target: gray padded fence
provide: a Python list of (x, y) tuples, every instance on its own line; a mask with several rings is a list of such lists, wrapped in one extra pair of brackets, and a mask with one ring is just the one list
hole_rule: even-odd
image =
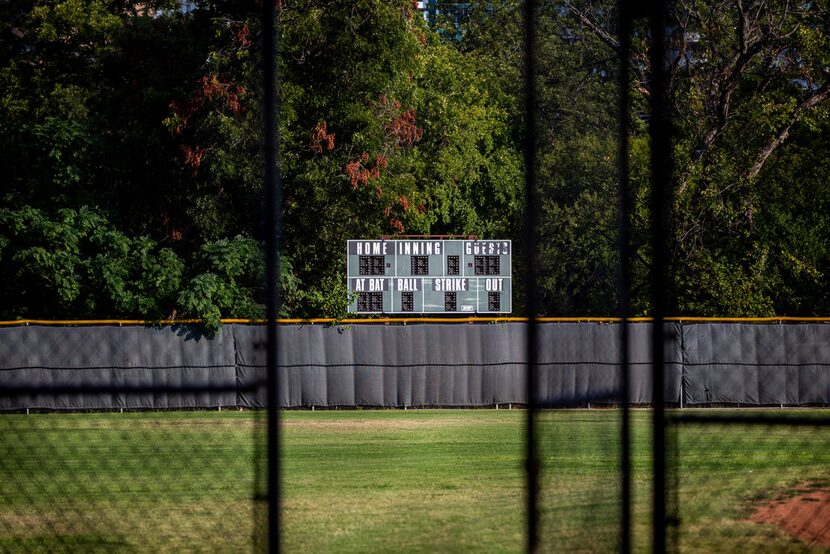
[[(177, 408), (233, 406), (238, 404), (233, 332), (224, 332), (210, 339), (203, 336), (195, 326), (180, 326), (156, 328), (133, 326), (52, 327), (42, 326), (22, 326), (0, 329), (0, 391), (20, 389), (45, 391), (31, 394), (0, 395), (0, 409), (42, 408), (66, 410), (108, 408)], [(48, 390), (58, 388), (57, 394)]]
[(683, 326), (683, 367), (685, 398), (686, 404), (702, 404), (717, 403), (751, 405), (801, 405), (830, 403), (830, 325), (821, 324), (769, 325), (712, 323)]
[[(208, 339), (196, 326), (150, 327), (89, 326), (85, 327), (20, 326), (0, 328), (0, 411), (32, 408), (66, 410), (79, 409), (261, 407), (264, 399), (257, 385), (264, 375), (264, 326), (234, 324), (225, 326), (217, 336)], [(279, 364), (280, 405), (284, 407), (315, 406), (485, 406), (525, 402), (526, 323), (483, 324), (356, 325), (350, 326), (296, 325), (280, 327)], [(666, 323), (666, 401), (685, 405), (708, 404), (776, 405), (830, 404), (830, 324), (766, 324)], [(540, 325), (539, 398), (544, 406), (569, 406), (618, 401), (620, 345), (618, 325), (593, 323), (545, 323)], [(651, 400), (650, 323), (631, 324), (631, 403), (648, 404)]]

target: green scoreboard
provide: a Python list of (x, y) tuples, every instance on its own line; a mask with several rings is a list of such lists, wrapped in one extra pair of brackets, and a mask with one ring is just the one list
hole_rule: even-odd
[(350, 295), (349, 311), (359, 313), (421, 314), (495, 314), (510, 313), (512, 309), (512, 245), (510, 240), (440, 240), (421, 239), (417, 240), (347, 240), (347, 284)]

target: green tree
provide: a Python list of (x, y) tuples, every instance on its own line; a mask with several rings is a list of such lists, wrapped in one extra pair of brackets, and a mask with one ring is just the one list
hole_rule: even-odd
[[(825, 1), (794, 6), (787, 3), (726, 0), (715, 2), (696, 1), (672, 4), (669, 29), (670, 111), (675, 133), (675, 190), (672, 224), (673, 263), (670, 290), (676, 312), (700, 315), (757, 315), (817, 313), (827, 308), (820, 291), (828, 288), (816, 234), (797, 229), (809, 220), (814, 228), (824, 229), (826, 216), (794, 200), (814, 190), (820, 200), (827, 186), (814, 172), (789, 173), (782, 168), (802, 168), (810, 144), (822, 144), (828, 116), (828, 8)], [(539, 18), (538, 82), (540, 142), (539, 186), (544, 199), (542, 225), (545, 312), (608, 314), (614, 307), (616, 188), (614, 173), (616, 153), (617, 44), (615, 3), (604, 0), (563, 0), (541, 4)], [(631, 59), (632, 76), (631, 149), (632, 186), (636, 209), (632, 215), (634, 264), (633, 303), (639, 314), (649, 311), (648, 278), (648, 145), (645, 115), (649, 96), (648, 35), (641, 23), (635, 29)], [(519, 4), (506, 2), (491, 10), (494, 17), (472, 17), (469, 46), (500, 61), (512, 52), (508, 63), (521, 68), (520, 49), (498, 31), (516, 20)], [(818, 150), (809, 159), (820, 168), (827, 152)], [(783, 229), (783, 221), (791, 222), (797, 228)]]
[[(176, 279), (160, 292), (153, 307), (144, 302), (91, 303), (85, 313), (112, 316), (201, 317), (214, 326), (220, 317), (257, 317), (262, 314), (261, 189), (261, 76), (258, 59), (259, 23), (256, 14), (235, 12), (227, 3), (205, 1), (188, 13), (179, 12), (175, 0), (144, 3), (41, 0), (34, 3), (15, 1), (0, 5), (4, 22), (0, 124), (0, 152), (10, 186), (4, 188), (5, 246), (50, 249), (57, 261), (63, 242), (50, 242), (46, 233), (23, 236), (20, 226), (33, 224), (24, 214), (37, 212), (44, 221), (63, 222), (67, 213), (95, 214), (94, 223), (129, 241), (141, 241), (147, 252), (168, 252), (181, 265)], [(510, 127), (512, 96), (504, 94), (485, 66), (430, 31), (410, 1), (369, 0), (326, 2), (302, 0), (279, 7), (280, 31), (281, 168), (284, 176), (284, 262), (285, 314), (300, 316), (341, 316), (345, 310), (345, 239), (410, 233), (455, 232), (502, 235), (514, 229), (520, 199), (520, 171)], [(43, 298), (67, 296), (55, 275), (61, 264), (35, 263), (34, 257), (11, 255), (10, 275), (42, 273)], [(9, 316), (56, 314), (50, 303), (17, 294), (29, 285), (22, 282), (7, 295)], [(127, 279), (113, 298), (132, 295), (137, 281)], [(92, 280), (77, 287), (106, 290), (102, 283)], [(80, 260), (94, 259), (95, 251), (80, 249)]]
[(363, 0), (356, 2), (298, 2), (282, 8), (281, 106), (285, 195), (286, 246), (297, 277), (304, 284), (292, 312), (302, 316), (339, 315), (345, 310), (345, 239), (414, 233), (475, 233), (485, 236), (512, 236), (521, 206), (521, 172), (510, 126), (510, 105), (514, 99), (500, 91), (500, 82), (488, 74), (489, 67), (462, 53), (427, 28), (410, 3)]
[(93, 210), (63, 208), (50, 215), (36, 208), (26, 207), (18, 210), (0, 209), (0, 278), (4, 284), (1, 301), (3, 318), (30, 317), (93, 318), (135, 315), (152, 319), (161, 319), (170, 315), (185, 267), (180, 259), (170, 248), (161, 248), (148, 237), (130, 237), (115, 229), (105, 217)]

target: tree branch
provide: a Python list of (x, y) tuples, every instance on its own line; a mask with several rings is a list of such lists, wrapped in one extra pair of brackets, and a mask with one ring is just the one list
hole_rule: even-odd
[(789, 120), (761, 150), (754, 163), (750, 169), (747, 176), (748, 180), (751, 181), (759, 174), (767, 160), (788, 138), (792, 127), (801, 117), (804, 113), (830, 97), (830, 84), (826, 83), (803, 101), (799, 105), (793, 112)]
[(587, 27), (593, 32), (595, 33), (600, 40), (616, 52), (619, 52), (619, 45), (616, 39), (600, 25), (587, 16), (586, 14), (574, 7), (572, 3), (567, 0), (565, 0), (564, 5)]

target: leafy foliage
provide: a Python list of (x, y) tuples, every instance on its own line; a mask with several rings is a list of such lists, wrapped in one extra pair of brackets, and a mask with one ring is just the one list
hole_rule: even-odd
[(181, 283), (184, 265), (179, 257), (169, 248), (161, 248), (148, 237), (129, 237), (115, 229), (101, 214), (87, 208), (76, 210), (64, 208), (51, 215), (35, 208), (28, 207), (17, 210), (0, 209), (0, 262), (2, 281), (7, 284), (2, 291), (3, 318), (47, 315), (54, 317), (115, 317), (125, 314), (139, 314), (152, 319), (162, 318)]
[[(225, 1), (201, 0), (192, 11), (182, 11), (177, 1), (12, 0), (0, 4), (0, 165), (4, 167), (0, 235), (2, 317), (199, 317), (215, 330), (221, 317), (262, 317), (263, 294), (260, 28), (258, 18)], [(522, 33), (519, 0), (480, 0), (429, 26), (410, 0), (293, 0), (280, 3), (280, 161), (284, 188), (282, 254), (283, 315), (296, 317), (343, 316), (346, 305), (344, 242), (347, 238), (454, 233), (514, 239), (516, 275), (523, 268)], [(671, 87), (676, 161), (671, 294), (678, 312), (700, 315), (812, 314), (830, 312), (828, 229), (828, 46), (826, 1), (795, 6), (758, 0), (678, 3), (672, 10)], [(617, 52), (614, 3), (609, 0), (559, 0), (540, 4), (538, 59), (539, 185), (542, 199), (542, 309), (547, 314), (607, 315), (615, 309), (617, 265)], [(637, 27), (632, 54), (630, 164), (632, 173), (634, 278), (632, 303), (638, 313), (648, 313), (648, 146), (646, 113), (649, 94), (648, 35)], [(517, 279), (515, 304), (522, 312), (522, 283)]]
[[(828, 7), (826, 2), (799, 4), (729, 0), (701, 1), (671, 3), (669, 28), (670, 115), (674, 128), (675, 179), (671, 242), (674, 254), (669, 287), (675, 313), (699, 315), (805, 315), (830, 312), (825, 291), (829, 289), (826, 242), (819, 233), (827, 226), (826, 181), (814, 168), (823, 168), (830, 108), (828, 78)], [(542, 198), (542, 264), (544, 312), (551, 314), (608, 315), (616, 305), (616, 150), (618, 81), (616, 3), (605, 0), (560, 0), (540, 5), (538, 39), (539, 186)], [(634, 31), (631, 58), (630, 167), (634, 212), (632, 216), (634, 265), (632, 304), (639, 315), (649, 313), (649, 199), (647, 105), (650, 94), (648, 50), (650, 39), (640, 21)], [(476, 3), (461, 48), (513, 68), (514, 79), (523, 60), (516, 40), (519, 2)], [(815, 204), (801, 201), (814, 196)]]

